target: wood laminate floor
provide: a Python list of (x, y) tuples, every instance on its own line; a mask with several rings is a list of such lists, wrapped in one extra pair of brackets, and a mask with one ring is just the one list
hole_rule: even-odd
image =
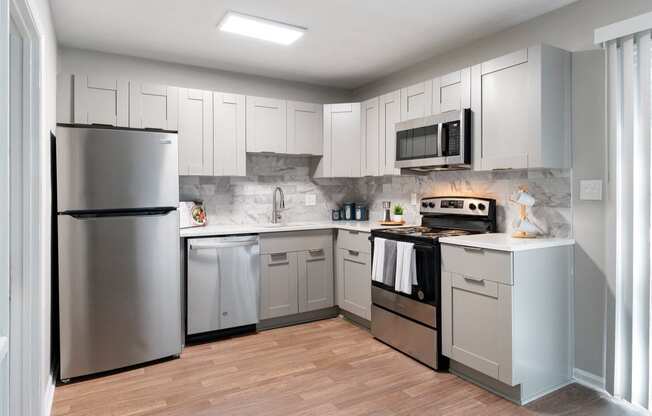
[(195, 415), (284, 415), (303, 416), (376, 415), (628, 415), (628, 409), (584, 387), (572, 385), (524, 407), (520, 407), (450, 374), (435, 372), (372, 338), (368, 332), (341, 318), (282, 328), (206, 344), (187, 347), (180, 358), (103, 377), (56, 387), (53, 414), (58, 416)]

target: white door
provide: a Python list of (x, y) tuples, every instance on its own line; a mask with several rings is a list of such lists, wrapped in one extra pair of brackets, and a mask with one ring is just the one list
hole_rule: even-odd
[(241, 95), (213, 92), (213, 129), (214, 133), (213, 142), (213, 175), (218, 176), (246, 176), (246, 146), (245, 123), (245, 96)]
[(380, 97), (379, 102), (379, 137), (380, 145), (379, 154), (380, 164), (379, 169), (381, 175), (400, 175), (400, 169), (395, 168), (396, 148), (396, 137), (395, 124), (400, 122), (400, 91), (396, 91), (386, 94)]
[(178, 149), (179, 157), (179, 175), (213, 175), (213, 107), (212, 93), (208, 91), (180, 88), (179, 95)]
[(473, 87), (474, 135), (481, 138), (481, 170), (500, 169), (523, 169), (529, 167), (530, 147), (533, 140), (531, 122), (529, 114), (536, 111), (533, 107), (531, 91), (533, 82), (531, 65), (528, 61), (528, 50), (522, 50), (483, 63), (472, 68)]
[(377, 97), (366, 101), (361, 104), (361, 125), (362, 129), (361, 140), (362, 153), (361, 158), (363, 176), (378, 176), (382, 175), (380, 163), (380, 149), (379, 126), (379, 98)]
[(432, 114), (432, 80), (423, 82), (401, 89), (401, 121), (427, 116)]
[(129, 92), (128, 81), (107, 76), (75, 74), (73, 78), (74, 86), (74, 99), (73, 103), (74, 109), (73, 118), (76, 124), (98, 124), (125, 127), (129, 127)]
[(342, 104), (332, 104), (324, 106), (324, 128), (325, 142), (328, 149), (325, 149), (324, 162), (331, 165), (325, 169), (324, 176), (331, 177), (361, 177), (361, 166), (360, 103), (344, 103)]
[(471, 72), (469, 67), (440, 77), (433, 80), (433, 95), (432, 113), (435, 114), (454, 110), (459, 111), (463, 108), (470, 108), (471, 92), (470, 86), (471, 82), (470, 76)]
[(340, 249), (338, 255), (338, 282), (337, 286), (338, 296), (338, 305), (343, 309), (367, 320), (371, 319), (371, 267), (369, 254), (351, 250)]
[(129, 127), (144, 129), (153, 129), (174, 130), (178, 130), (178, 88), (169, 86), (154, 84), (131, 81), (129, 84)]
[(287, 153), (292, 154), (319, 155), (323, 155), (323, 105), (317, 104), (289, 101), (287, 103)]
[(262, 152), (285, 153), (287, 149), (286, 127), (286, 101), (270, 98), (246, 96), (246, 126), (247, 148), (247, 152)]

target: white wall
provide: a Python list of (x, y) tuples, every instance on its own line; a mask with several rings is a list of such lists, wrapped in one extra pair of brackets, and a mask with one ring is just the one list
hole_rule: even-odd
[[(573, 231), (577, 243), (575, 249), (575, 281), (576, 285), (575, 302), (575, 367), (600, 378), (604, 377), (605, 297), (605, 255), (604, 202), (579, 201), (579, 179), (604, 179), (605, 164), (604, 105), (604, 68), (600, 51), (587, 54), (573, 54), (573, 109), (573, 134), (574, 146), (573, 169)], [(364, 100), (388, 92), (538, 43), (546, 43), (575, 52), (598, 48), (593, 42), (593, 31), (598, 27), (651, 11), (652, 0), (581, 0), (577, 2), (504, 31), (426, 60), (357, 89), (354, 93), (355, 100)]]
[(39, 321), (36, 326), (40, 331), (40, 335), (37, 339), (41, 348), (40, 357), (34, 357), (39, 366), (41, 376), (40, 397), (35, 398), (36, 405), (35, 410), (41, 415), (49, 415), (54, 391), (54, 381), (52, 377), (50, 353), (51, 335), (50, 331), (51, 311), (51, 260), (50, 256), (51, 242), (51, 202), (50, 169), (50, 131), (54, 131), (56, 127), (56, 97), (57, 41), (54, 29), (49, 0), (28, 0), (31, 9), (41, 36), (42, 45), (41, 60), (41, 124), (42, 128), (40, 136), (41, 144), (41, 200), (42, 204), (41, 217), (41, 256), (40, 260), (41, 270), (41, 280), (38, 291), (39, 300), (41, 307)]

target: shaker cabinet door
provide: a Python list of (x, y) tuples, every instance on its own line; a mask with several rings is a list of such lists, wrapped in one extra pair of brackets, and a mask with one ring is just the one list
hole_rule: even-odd
[(371, 269), (370, 254), (352, 250), (339, 249), (337, 263), (338, 270), (337, 277), (337, 292), (338, 304), (340, 308), (365, 319), (371, 320)]
[(334, 290), (332, 250), (329, 248), (324, 248), (309, 250), (298, 253), (298, 292), (299, 312), (304, 312), (322, 309), (333, 306), (334, 302)]
[(284, 252), (286, 253), (260, 254), (261, 268), (261, 285), (260, 308), (261, 319), (267, 319), (294, 314), (298, 313), (298, 258), (296, 252)]
[(380, 167), (380, 146), (379, 123), (379, 98), (374, 98), (361, 103), (361, 154), (362, 176), (377, 176), (382, 175)]
[(323, 106), (319, 104), (306, 103), (302, 102), (287, 101), (287, 154), (314, 155), (323, 155)]
[(181, 88), (179, 92), (179, 123), (178, 136), (179, 158), (179, 175), (213, 175), (213, 105), (211, 92), (191, 89)]
[(400, 169), (395, 167), (396, 151), (396, 135), (395, 124), (400, 122), (400, 90), (381, 96), (379, 100), (379, 145), (380, 147), (379, 152), (380, 156), (379, 171), (379, 175), (400, 175)]
[(321, 176), (330, 177), (361, 177), (361, 162), (360, 103), (344, 103), (324, 105), (324, 156), (321, 162), (323, 170)]
[(436, 114), (449, 111), (459, 111), (465, 108), (469, 108), (471, 99), (471, 72), (469, 67), (440, 77), (433, 80), (433, 96), (432, 113)]
[(177, 87), (131, 81), (129, 84), (129, 127), (143, 129), (153, 129), (178, 130), (178, 110), (179, 100)]
[(423, 82), (401, 89), (401, 121), (427, 116), (432, 114), (432, 80)]
[(122, 127), (129, 127), (129, 81), (96, 75), (91, 76), (74, 74), (73, 79), (74, 86), (73, 91), (73, 122), (79, 124), (98, 124)]
[(246, 150), (245, 115), (245, 96), (241, 95), (213, 92), (213, 127), (214, 134), (213, 141), (213, 176), (246, 176)]
[(246, 126), (247, 148), (247, 152), (261, 152), (284, 153), (287, 151), (286, 122), (286, 101), (277, 99), (261, 97), (246, 96)]

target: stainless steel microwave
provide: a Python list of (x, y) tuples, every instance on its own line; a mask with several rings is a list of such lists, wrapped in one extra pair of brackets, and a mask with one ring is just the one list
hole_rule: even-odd
[(404, 121), (396, 124), (396, 156), (395, 167), (417, 171), (426, 171), (450, 169), (463, 169), (471, 167), (471, 110), (467, 108), (460, 111), (451, 111), (416, 119)]

